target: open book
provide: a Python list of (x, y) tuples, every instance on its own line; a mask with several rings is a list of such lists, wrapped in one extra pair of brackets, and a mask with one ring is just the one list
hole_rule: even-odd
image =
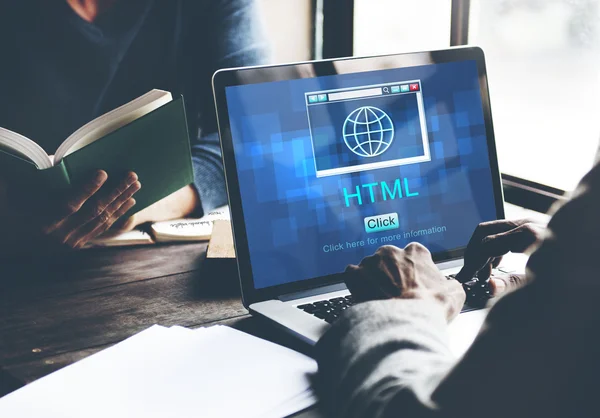
[(192, 172), (190, 146), (183, 97), (173, 100), (171, 93), (160, 90), (152, 90), (144, 95), (91, 121), (69, 136), (59, 147), (53, 156), (49, 155), (34, 140), (0, 127), (0, 173), (5, 173), (12, 181), (35, 186), (40, 190), (66, 189), (73, 183), (88, 180), (95, 170), (104, 169), (109, 175), (108, 185), (115, 185), (129, 171), (135, 171), (144, 187), (136, 195), (136, 212), (165, 197), (192, 182)]
[(139, 229), (119, 234), (112, 233), (110, 232), (102, 236), (91, 241), (86, 247), (111, 247), (141, 245), (160, 243), (203, 241), (209, 241), (213, 234), (213, 227), (216, 221), (230, 222), (230, 214), (228, 206), (223, 206), (212, 211), (201, 218), (195, 219), (189, 218), (153, 223), (150, 227), (148, 231)]

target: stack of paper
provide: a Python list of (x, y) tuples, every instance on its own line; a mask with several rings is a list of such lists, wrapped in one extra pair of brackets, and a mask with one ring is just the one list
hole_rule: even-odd
[(284, 417), (312, 406), (316, 402), (310, 383), (310, 376), (318, 370), (315, 361), (301, 354), (230, 328), (221, 326), (191, 330), (178, 327), (168, 328), (154, 326), (123, 342), (52, 374), (0, 399), (0, 417), (20, 418), (142, 417), (146, 418), (171, 417), (185, 418), (210, 417)]

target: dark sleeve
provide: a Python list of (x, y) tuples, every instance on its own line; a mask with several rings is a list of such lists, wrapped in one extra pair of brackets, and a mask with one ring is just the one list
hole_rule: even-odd
[(449, 351), (443, 312), (434, 303), (422, 300), (392, 300), (366, 303), (353, 307), (335, 324), (316, 346), (316, 354), (319, 365), (318, 389), (324, 404), (333, 417), (449, 417), (538, 417), (595, 416), (598, 410), (594, 400), (600, 366), (597, 355), (600, 350), (600, 306), (596, 301), (600, 286), (597, 270), (598, 244), (600, 240), (600, 165), (586, 177), (571, 201), (561, 208), (551, 220), (547, 237), (528, 263), (529, 284), (502, 298), (493, 306), (477, 339), (462, 359), (456, 363)]
[(590, 410), (590, 405), (581, 404), (581, 399), (591, 402), (594, 394), (584, 392), (594, 387), (599, 367), (596, 356), (600, 347), (596, 338), (600, 312), (589, 293), (582, 296), (572, 289), (570, 294), (552, 297), (549, 291), (532, 284), (503, 298), (492, 310), (479, 336), (462, 360), (456, 363), (449, 349), (443, 313), (431, 302), (398, 300), (373, 302), (357, 306), (348, 311), (317, 344), (316, 354), (319, 365), (318, 391), (323, 405), (331, 416), (349, 418), (359, 417), (382, 418), (402, 417), (479, 418), (532, 417), (536, 416), (553, 417), (569, 416), (569, 405), (576, 404), (580, 410)]
[(420, 300), (390, 300), (364, 303), (354, 307), (344, 314), (317, 344), (316, 355), (319, 365), (318, 391), (323, 404), (332, 417), (370, 417), (374, 418), (400, 416), (398, 412), (391, 409), (394, 399), (402, 399), (403, 416), (414, 418), (428, 416), (435, 410), (431, 397), (432, 392), (453, 365), (454, 359), (449, 348), (446, 320), (440, 307), (433, 302)]
[(201, 203), (200, 215), (227, 203), (224, 176), (211, 81), (215, 71), (224, 68), (263, 64), (267, 62), (267, 45), (263, 37), (256, 0), (225, 0), (201, 2), (197, 0), (191, 0), (183, 10), (184, 17), (187, 21), (188, 34), (183, 52), (184, 68), (181, 69), (185, 83), (183, 90), (185, 97), (191, 135), (191, 141), (194, 175), (194, 186), (198, 193)]

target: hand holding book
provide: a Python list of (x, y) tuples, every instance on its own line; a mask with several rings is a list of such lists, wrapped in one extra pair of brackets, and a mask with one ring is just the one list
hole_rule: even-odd
[(108, 176), (105, 171), (97, 170), (93, 177), (61, 193), (47, 194), (43, 197), (44, 201), (40, 202), (41, 195), (37, 194), (34, 202), (31, 198), (31, 194), (19, 187), (17, 183), (3, 182), (4, 187), (0, 187), (5, 191), (1, 197), (0, 211), (0, 248), (5, 256), (15, 251), (19, 252), (20, 242), (29, 247), (36, 244), (48, 250), (56, 250), (72, 248), (79, 248), (106, 231), (135, 205), (134, 194), (142, 188), (136, 174), (131, 172), (117, 182), (110, 182), (117, 187), (108, 187)]
[(136, 195), (137, 205), (126, 216), (132, 216), (193, 182), (192, 160), (183, 97), (173, 100), (170, 93), (159, 90), (152, 90), (146, 94), (93, 120), (80, 128), (62, 143), (52, 157), (32, 140), (12, 131), (0, 127), (0, 168), (9, 180), (18, 179), (20, 184), (37, 194), (37, 189), (57, 192), (71, 189), (92, 176), (98, 170), (103, 170), (109, 177), (107, 186), (116, 186), (118, 181), (131, 171), (136, 173), (145, 188)]
[[(3, 197), (0, 184), (0, 255), (19, 254), (36, 246), (47, 248), (79, 248), (108, 229), (121, 218), (121, 222), (115, 225), (118, 229), (131, 228), (141, 223), (182, 217), (192, 213), (199, 203), (195, 190), (190, 185), (193, 180), (192, 161), (183, 96), (173, 100), (171, 93), (159, 90), (153, 90), (87, 123), (67, 138), (51, 156), (34, 141), (8, 129), (0, 128), (0, 179), (7, 179), (10, 195)], [(145, 185), (140, 191), (140, 183)]]

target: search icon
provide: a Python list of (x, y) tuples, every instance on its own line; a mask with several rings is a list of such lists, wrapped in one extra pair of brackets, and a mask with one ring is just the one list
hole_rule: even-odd
[(387, 94), (389, 94), (389, 88), (387, 87), (383, 87), (383, 92)]

